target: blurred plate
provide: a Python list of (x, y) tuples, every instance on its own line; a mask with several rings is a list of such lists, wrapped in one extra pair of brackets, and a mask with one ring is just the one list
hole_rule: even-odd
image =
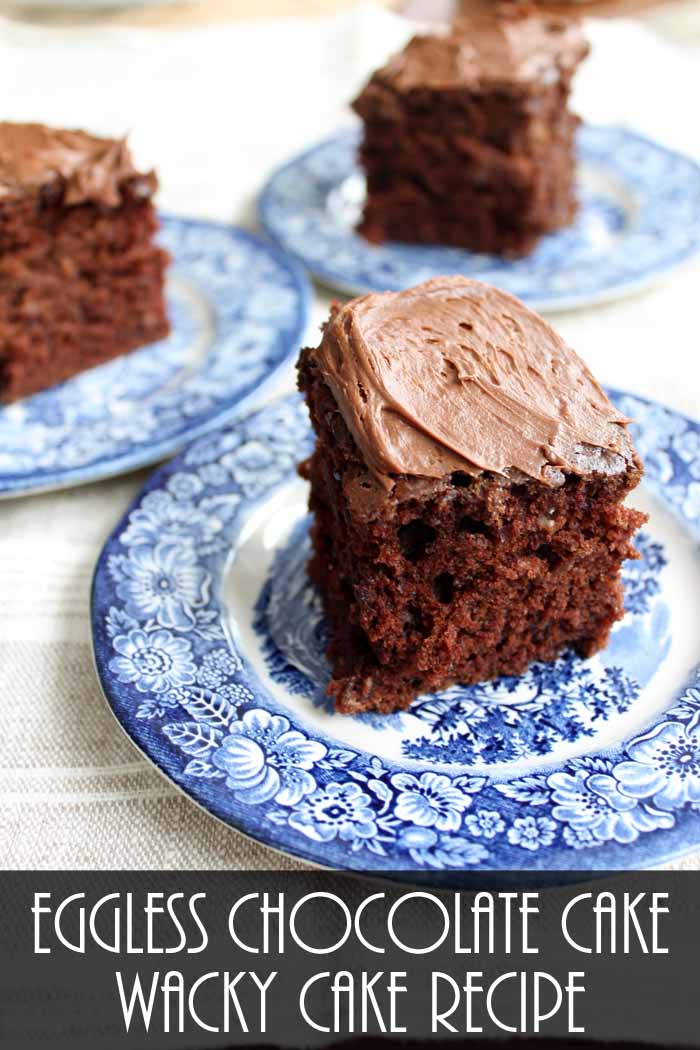
[(183, 3), (183, 0), (11, 0), (6, 4), (1, 5), (3, 13), (11, 13), (13, 9), (24, 12), (32, 19), (41, 20), (42, 13), (46, 12), (52, 17), (64, 14), (68, 17), (72, 12), (79, 11), (85, 13), (89, 11), (95, 14), (102, 12), (108, 13), (121, 8), (142, 8), (166, 6), (173, 6)]
[(655, 282), (700, 250), (700, 165), (624, 128), (583, 125), (578, 134), (579, 172), (581, 208), (575, 224), (543, 239), (532, 254), (523, 259), (508, 259), (439, 246), (387, 243), (377, 247), (355, 232), (364, 196), (364, 182), (356, 160), (359, 129), (345, 131), (301, 154), (274, 173), (260, 195), (259, 212), (262, 227), (321, 280), (351, 295), (373, 291), (400, 290), (434, 276), (457, 273), (489, 282), (519, 297), (536, 309), (546, 311), (578, 307), (627, 295)]

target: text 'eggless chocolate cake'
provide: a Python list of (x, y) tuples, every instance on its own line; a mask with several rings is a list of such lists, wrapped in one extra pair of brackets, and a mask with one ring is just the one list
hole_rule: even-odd
[(568, 646), (587, 657), (605, 645), (612, 625), (623, 615), (621, 562), (636, 556), (630, 540), (646, 516), (623, 503), (644, 473), (626, 424), (583, 363), (545, 321), (512, 296), (480, 282), (455, 276), (434, 279), (401, 293), (372, 294), (333, 308), (319, 347), (302, 351), (298, 371), (316, 435), (315, 450), (303, 469), (311, 484), (313, 557), (309, 571), (320, 591), (330, 628), (331, 694), (339, 712), (390, 711), (408, 706), (418, 694), (524, 672), (532, 661), (551, 661)]

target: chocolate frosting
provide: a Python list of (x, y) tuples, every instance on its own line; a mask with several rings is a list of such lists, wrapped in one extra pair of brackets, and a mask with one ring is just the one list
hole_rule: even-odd
[(35, 123), (20, 124), (0, 122), (0, 199), (40, 192), (45, 187), (62, 184), (65, 204), (72, 205), (90, 202), (116, 208), (121, 202), (120, 186), (127, 180), (140, 179), (138, 188), (141, 195), (149, 196), (155, 191), (155, 179), (153, 175), (140, 176), (135, 168), (125, 140), (98, 138), (83, 131), (55, 129)]
[(385, 490), (393, 487), (396, 475), (437, 479), (459, 471), (473, 476), (485, 471), (509, 477), (525, 476), (555, 487), (564, 481), (564, 474), (616, 473), (637, 462), (625, 424), (629, 421), (615, 409), (578, 356), (544, 320), (512, 296), (481, 282), (457, 276), (432, 279), (404, 292), (367, 295), (336, 309), (313, 356), (369, 469)]
[(552, 82), (562, 73), (571, 73), (589, 50), (578, 22), (515, 9), (513, 14), (476, 14), (458, 19), (447, 33), (414, 37), (402, 52), (392, 58), (386, 66), (374, 75), (372, 82), (385, 85), (401, 93), (417, 89), (446, 89), (500, 84), (539, 85)]

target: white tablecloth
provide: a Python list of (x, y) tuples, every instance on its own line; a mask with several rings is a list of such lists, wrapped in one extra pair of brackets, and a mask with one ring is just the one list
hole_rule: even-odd
[[(128, 743), (103, 702), (93, 671), (89, 638), (88, 595), (92, 569), (104, 539), (147, 475), (143, 473), (66, 492), (0, 503), (0, 864), (9, 867), (295, 867), (296, 863), (252, 842), (206, 815), (166, 783)], [(139, 162), (159, 168), (162, 207), (187, 214), (251, 224), (256, 191), (270, 167), (349, 119), (346, 101), (372, 68), (405, 38), (406, 23), (369, 6), (338, 17), (178, 31), (115, 29), (50, 30), (0, 21), (0, 94), (3, 118), (88, 127), (107, 134), (129, 131)], [(695, 263), (664, 286), (633, 299), (553, 318), (555, 324), (604, 382), (656, 397), (688, 413), (700, 414), (700, 349), (696, 323), (700, 265)], [(692, 108), (700, 87), (699, 64), (631, 23), (591, 26), (595, 51), (579, 81), (578, 108), (587, 118), (604, 122), (625, 122), (700, 158), (700, 125)], [(328, 296), (318, 294), (311, 326), (316, 330), (327, 309)], [(279, 382), (282, 389), (292, 387), (291, 372)], [(685, 863), (700, 867), (700, 856)]]

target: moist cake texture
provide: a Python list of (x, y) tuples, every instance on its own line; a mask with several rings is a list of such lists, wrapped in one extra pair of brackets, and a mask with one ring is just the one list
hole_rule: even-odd
[(461, 246), (479, 252), (513, 255), (528, 254), (543, 234), (573, 222), (576, 213), (574, 137), (579, 120), (567, 107), (572, 76), (589, 49), (576, 22), (540, 13), (531, 5), (495, 5), (496, 12), (460, 18), (446, 34), (413, 37), (404, 50), (376, 72), (352, 106), (365, 125), (359, 159), (366, 175), (367, 195), (359, 231), (372, 242), (392, 240)]
[(39, 124), (0, 123), (0, 402), (8, 402), (35, 393), (92, 366), (165, 336), (169, 330), (163, 292), (167, 254), (153, 243), (158, 224), (152, 200), (157, 184), (155, 174), (136, 171), (125, 141), (98, 138), (84, 132), (53, 129)]
[(616, 410), (580, 359), (542, 319), (510, 295), (476, 281), (445, 276), (403, 292), (368, 295), (333, 309), (319, 347), (302, 351), (298, 372), (316, 434), (315, 451), (302, 469), (311, 484), (313, 558), (308, 569), (321, 594), (332, 635), (328, 653), (333, 671), (329, 689), (340, 712), (390, 711), (407, 706), (417, 694), (523, 672), (534, 660), (552, 660), (568, 646), (587, 657), (605, 645), (612, 625), (624, 614), (620, 570), (622, 560), (636, 556), (630, 539), (646, 517), (622, 503), (644, 472), (627, 429), (628, 420)]

